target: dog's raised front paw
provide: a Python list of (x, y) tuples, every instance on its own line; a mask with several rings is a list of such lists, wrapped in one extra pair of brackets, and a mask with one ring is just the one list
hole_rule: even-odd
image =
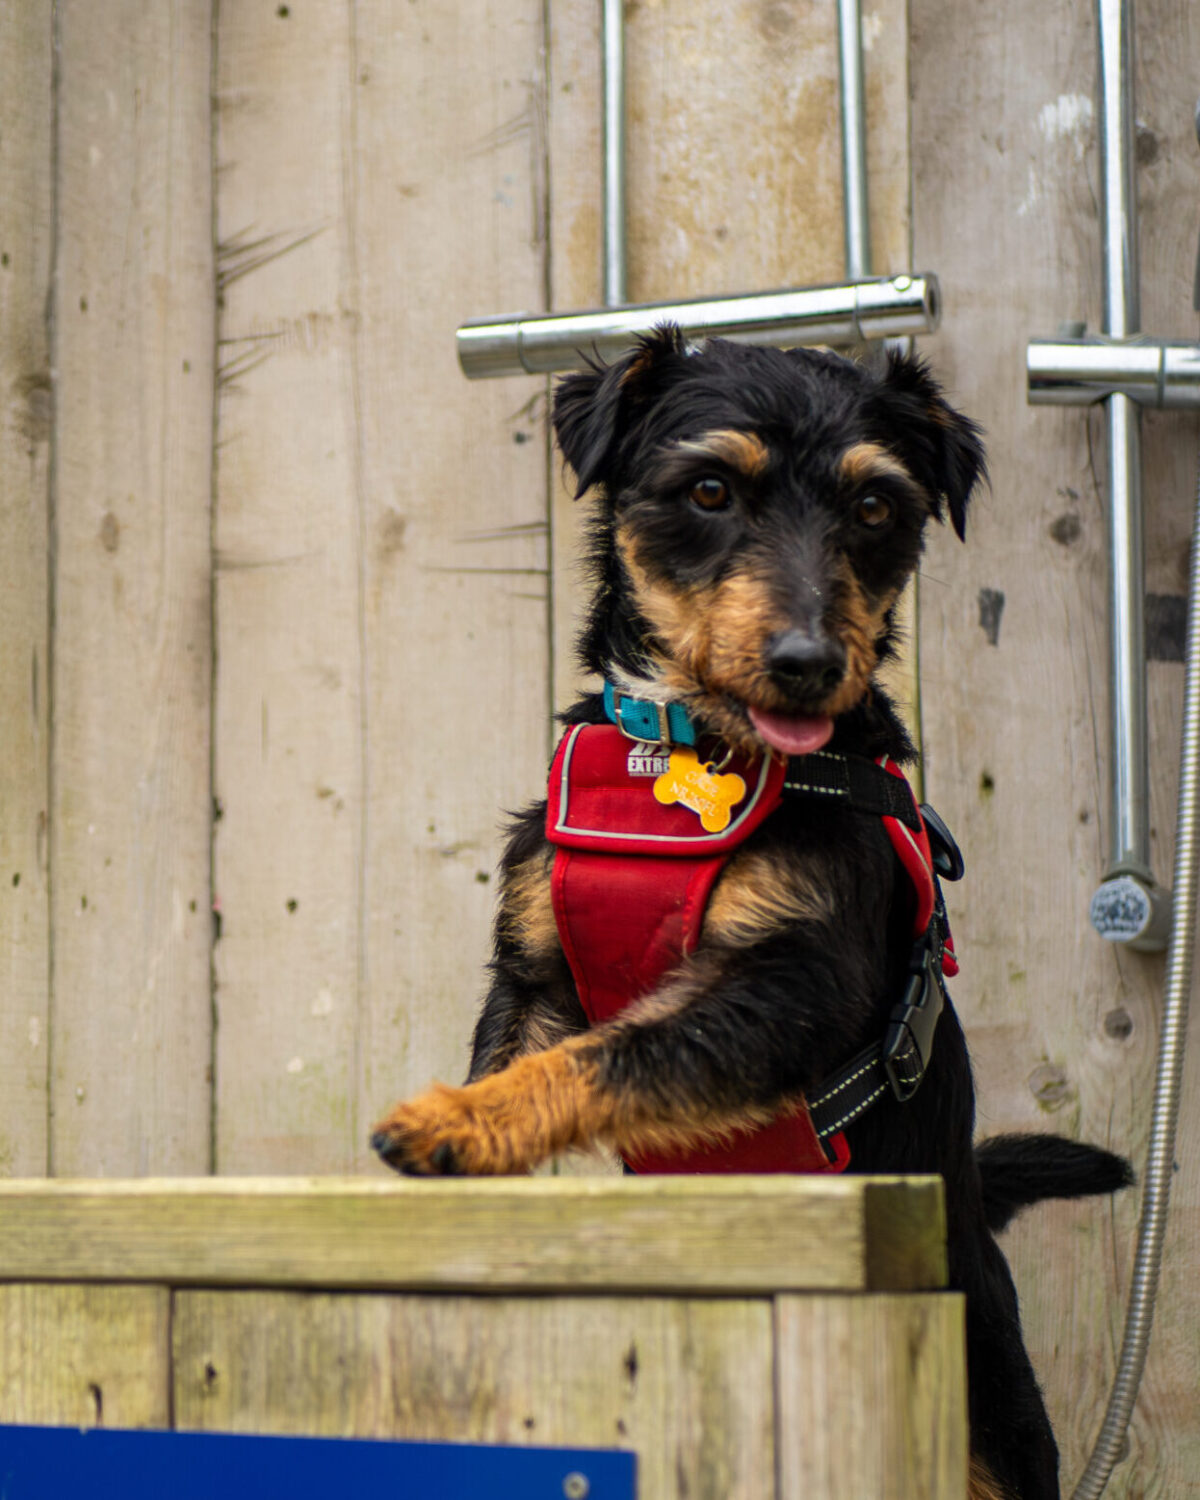
[(404, 1130), (402, 1126), (380, 1126), (372, 1135), (370, 1144), (386, 1165), (403, 1174), (413, 1176), (462, 1175), (452, 1146), (447, 1142), (441, 1143), (428, 1152), (422, 1152), (416, 1136)]
[(520, 1058), (504, 1069), (456, 1089), (439, 1084), (415, 1099), (398, 1105), (374, 1130), (370, 1143), (388, 1165), (408, 1175), (509, 1175), (526, 1173), (557, 1152), (586, 1145), (601, 1135), (606, 1125), (593, 1082), (594, 1064), (580, 1061), (570, 1046), (562, 1045)]
[(470, 1090), (437, 1087), (418, 1098), (397, 1106), (373, 1131), (370, 1144), (386, 1164), (402, 1174), (413, 1176), (478, 1175), (509, 1171), (513, 1168), (496, 1160), (495, 1145), (464, 1098)]

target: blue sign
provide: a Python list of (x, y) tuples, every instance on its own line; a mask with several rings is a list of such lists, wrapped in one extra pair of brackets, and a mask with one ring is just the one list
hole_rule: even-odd
[(630, 1500), (636, 1500), (635, 1455), (626, 1452), (405, 1442), (0, 1426), (0, 1500), (241, 1500), (324, 1500), (386, 1495), (387, 1500)]

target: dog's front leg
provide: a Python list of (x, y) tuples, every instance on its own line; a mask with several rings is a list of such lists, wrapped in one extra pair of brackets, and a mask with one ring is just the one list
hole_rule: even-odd
[(626, 1154), (668, 1151), (726, 1137), (736, 1129), (764, 1124), (820, 1076), (825, 1063), (804, 993), (836, 994), (837, 979), (820, 956), (799, 954), (788, 944), (789, 951), (706, 952), (688, 961), (660, 988), (605, 1025), (536, 1053), (519, 1057), (507, 1067), (460, 1088), (439, 1086), (397, 1108), (377, 1126), (372, 1143), (389, 1165), (414, 1175), (523, 1173), (560, 1151), (604, 1145)]
[(413, 1100), (398, 1105), (375, 1129), (371, 1143), (389, 1165), (410, 1175), (472, 1175), (524, 1173), (548, 1157), (566, 1149), (588, 1145), (602, 1133), (590, 1128), (600, 1117), (595, 1063), (586, 1039), (576, 1039), (519, 1057), (506, 1067), (459, 1088), (438, 1085)]

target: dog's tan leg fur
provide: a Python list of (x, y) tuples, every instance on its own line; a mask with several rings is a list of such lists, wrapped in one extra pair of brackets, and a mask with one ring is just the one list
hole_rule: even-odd
[(1014, 1500), (1009, 1491), (1001, 1487), (984, 1463), (977, 1457), (971, 1454), (968, 1477), (968, 1500)]
[[(500, 1071), (457, 1089), (442, 1084), (399, 1106), (376, 1126), (376, 1134), (388, 1143), (381, 1148), (394, 1164), (419, 1175), (453, 1172), (475, 1175), (523, 1174), (554, 1154), (601, 1145), (626, 1153), (663, 1152), (726, 1138), (738, 1129), (767, 1123), (773, 1112), (748, 1106), (730, 1110), (698, 1109), (678, 1103), (664, 1108), (630, 1090), (605, 1086), (599, 1079), (598, 1053), (603, 1049), (606, 1027), (519, 1059)], [(645, 1006), (671, 1009), (670, 997), (648, 997)]]

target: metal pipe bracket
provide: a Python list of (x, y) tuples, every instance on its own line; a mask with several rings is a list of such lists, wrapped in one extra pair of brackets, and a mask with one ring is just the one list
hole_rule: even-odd
[(1070, 339), (1030, 340), (1027, 350), (1027, 392), (1029, 404), (1080, 406), (1094, 404), (1114, 394), (1125, 395), (1142, 406), (1160, 409), (1200, 409), (1200, 343), (1143, 338), (1121, 339), (1094, 336)]

